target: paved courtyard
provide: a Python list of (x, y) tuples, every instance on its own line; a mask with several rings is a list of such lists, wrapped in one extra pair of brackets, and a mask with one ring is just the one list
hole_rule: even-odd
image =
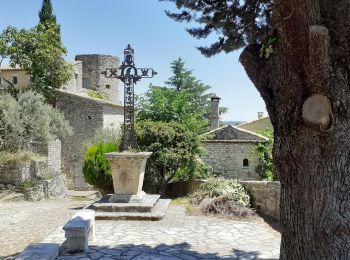
[(69, 198), (64, 199), (47, 200), (36, 202), (26, 202), (22, 201), (12, 202), (0, 202), (0, 258), (15, 254), (23, 250), (28, 244), (42, 241), (45, 237), (62, 225), (73, 215), (75, 211), (87, 202)]
[[(196, 216), (186, 216), (184, 207), (180, 206), (171, 205), (168, 210), (166, 217), (161, 221), (156, 222), (146, 221), (96, 221), (96, 237), (94, 241), (90, 243), (89, 251), (85, 254), (81, 254), (73, 256), (65, 256), (61, 255), (58, 259), (63, 260), (68, 259), (72, 260), (79, 259), (97, 259), (101, 260), (112, 259), (182, 259), (186, 260), (195, 259), (279, 259), (280, 234), (260, 219), (249, 221), (238, 221)], [(65, 239), (62, 227), (60, 227), (46, 238), (43, 242), (64, 243)]]

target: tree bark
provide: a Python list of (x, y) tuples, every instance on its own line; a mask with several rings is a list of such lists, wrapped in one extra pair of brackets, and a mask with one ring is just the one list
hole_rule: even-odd
[[(260, 93), (266, 104), (274, 130), (275, 139), (273, 152), (275, 165), (281, 182), (281, 220), (283, 228), (280, 259), (350, 259), (350, 91), (350, 0), (345, 0), (275, 0), (274, 20), (278, 40), (272, 56), (266, 60), (258, 57), (259, 45), (249, 45), (242, 53), (240, 59), (248, 75)], [(315, 95), (320, 95), (330, 107), (325, 110), (329, 117), (326, 126), (303, 118), (303, 107), (306, 100)]]

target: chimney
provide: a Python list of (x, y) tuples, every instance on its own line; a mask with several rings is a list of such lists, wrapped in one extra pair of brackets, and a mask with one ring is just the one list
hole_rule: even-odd
[(264, 117), (264, 113), (262, 112), (258, 112), (258, 119), (260, 119)]
[(211, 97), (211, 130), (215, 130), (215, 129), (219, 128), (219, 102), (221, 98), (215, 95)]

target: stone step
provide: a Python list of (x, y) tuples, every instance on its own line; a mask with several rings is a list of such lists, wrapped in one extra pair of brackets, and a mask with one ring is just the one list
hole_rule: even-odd
[(159, 199), (161, 195), (155, 194), (157, 195), (151, 194), (147, 194), (143, 196), (142, 203), (114, 203), (106, 202), (105, 198), (101, 200), (92, 204), (91, 208), (98, 212), (102, 211), (103, 212), (151, 212), (156, 203)]
[(149, 220), (153, 221), (160, 220), (165, 216), (167, 209), (171, 201), (170, 199), (159, 199), (150, 212), (108, 212), (96, 211), (95, 215), (96, 219), (103, 220)]

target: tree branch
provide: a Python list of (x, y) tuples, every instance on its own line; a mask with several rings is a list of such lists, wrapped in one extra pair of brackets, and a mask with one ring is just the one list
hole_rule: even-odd
[[(240, 62), (243, 66), (248, 76), (251, 80), (257, 89), (259, 91), (267, 106), (273, 106), (274, 96), (273, 91), (271, 87), (270, 80), (271, 71), (267, 65), (267, 59), (259, 57), (259, 52), (261, 45), (259, 44), (251, 44), (246, 47), (242, 52), (239, 59)], [(274, 59), (272, 55), (268, 60)]]

